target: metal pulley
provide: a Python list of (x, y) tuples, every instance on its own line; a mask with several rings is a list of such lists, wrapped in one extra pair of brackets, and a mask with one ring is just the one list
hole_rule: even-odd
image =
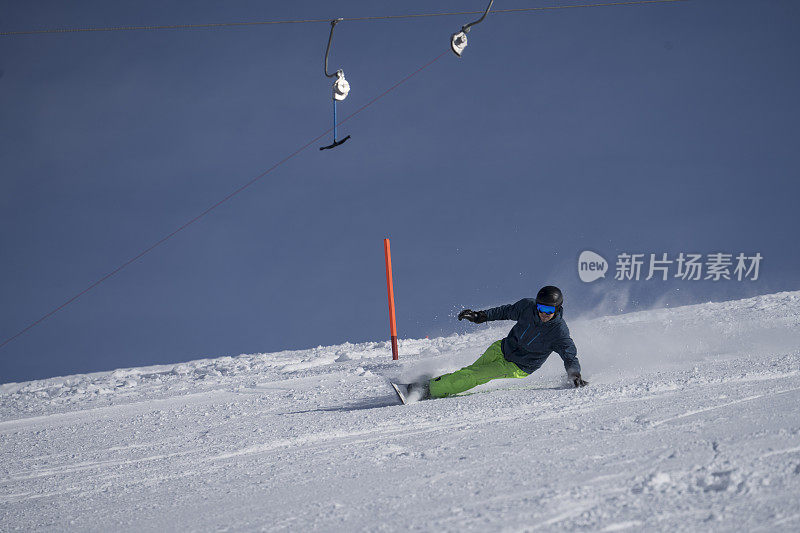
[(475, 25), (483, 21), (487, 15), (493, 3), (493, 0), (490, 1), (482, 17), (479, 19), (462, 27), (461, 31), (456, 33), (451, 36), (451, 49), (459, 58), (468, 44), (467, 33), (469, 33), (471, 26)]
[(468, 39), (465, 31), (460, 31), (460, 32), (453, 34), (451, 38), (451, 48), (456, 55), (460, 57), (467, 45)]
[(343, 71), (341, 69), (336, 72), (337, 79), (333, 82), (333, 99), (337, 101), (343, 101), (347, 96), (350, 90), (350, 84), (345, 78)]

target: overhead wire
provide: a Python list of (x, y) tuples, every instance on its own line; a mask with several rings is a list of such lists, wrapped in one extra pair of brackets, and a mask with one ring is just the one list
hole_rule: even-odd
[[(93, 32), (139, 31), (174, 30), (215, 29), (287, 24), (330, 23), (331, 18), (317, 19), (278, 20), (187, 24), (158, 25), (124, 26), (74, 28), (54, 28), (38, 30), (6, 31), (0, 32), (0, 36), (12, 36), (54, 34)], [(690, 1), (688, 0), (632, 0), (603, 3), (571, 4), (533, 7), (529, 8), (495, 9), (490, 14), (518, 13), (567, 9), (662, 4)], [(433, 17), (471, 15), (484, 13), (484, 11), (462, 11), (460, 12), (426, 13), (399, 15), (352, 17), (340, 18), (340, 20), (353, 22), (387, 20), (413, 19)]]

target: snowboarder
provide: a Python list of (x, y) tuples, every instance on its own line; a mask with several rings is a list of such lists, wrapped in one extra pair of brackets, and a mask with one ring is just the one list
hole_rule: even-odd
[(538, 369), (554, 350), (562, 358), (570, 382), (576, 387), (582, 387), (588, 383), (582, 379), (576, 348), (563, 317), (563, 295), (556, 286), (545, 286), (540, 289), (535, 299), (523, 299), (515, 303), (481, 311), (465, 309), (458, 314), (458, 320), (466, 319), (477, 324), (495, 320), (515, 320), (516, 324), (505, 338), (492, 344), (479, 359), (472, 364), (455, 372), (437, 377), (429, 381), (410, 385), (408, 392), (423, 398), (441, 398), (460, 393), (495, 379), (506, 378), (523, 378)]

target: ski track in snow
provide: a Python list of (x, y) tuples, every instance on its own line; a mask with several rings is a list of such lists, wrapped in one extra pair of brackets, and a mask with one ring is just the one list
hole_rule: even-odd
[(451, 371), (471, 362), (511, 328), (510, 321), (475, 327), (475, 333), (434, 339), (400, 340), (401, 361), (393, 363), (388, 341), (210, 359), (0, 385), (0, 530), (87, 531), (248, 530), (396, 531), (401, 529), (463, 531), (800, 531), (800, 292), (787, 292), (747, 299), (584, 320), (567, 317), (589, 387), (568, 388), (560, 358), (554, 353), (542, 369), (524, 380), (497, 380), (456, 397), (399, 406), (386, 378), (406, 381)]

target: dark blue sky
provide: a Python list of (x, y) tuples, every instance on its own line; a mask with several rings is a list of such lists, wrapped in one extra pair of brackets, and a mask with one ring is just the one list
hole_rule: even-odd
[[(566, 293), (567, 316), (735, 298), (800, 288), (797, 245), (800, 95), (800, 4), (791, 0), (695, 0), (683, 3), (493, 15), (474, 28), (462, 60), (449, 54), (340, 127), (352, 140), (333, 151), (310, 148), (134, 264), (0, 350), (0, 382), (184, 360), (388, 338), (382, 238), (392, 239), (399, 336), (418, 337), (468, 330), (453, 317), (460, 307), (482, 308), (532, 296), (542, 284), (560, 284)], [(0, 38), (0, 338), (7, 339), (331, 127), (330, 81), (321, 72), (328, 23), (204, 30), (54, 34)], [(346, 17), (484, 9), (485, 2), (246, 2), (140, 2), (121, 5), (104, 2), (0, 2), (0, 30)], [(339, 111), (344, 117), (448, 48), (449, 35), (476, 17), (457, 16), (395, 21), (344, 22), (336, 27), (330, 67), (343, 68), (353, 89)], [(618, 253), (760, 253), (764, 256), (758, 281), (613, 281), (613, 274), (590, 285), (577, 279), (576, 259), (587, 248), (614, 262)], [(553, 1), (495, 2), (496, 9), (555, 5)], [(599, 303), (624, 293), (620, 306)], [(588, 360), (592, 349), (576, 341)]]

